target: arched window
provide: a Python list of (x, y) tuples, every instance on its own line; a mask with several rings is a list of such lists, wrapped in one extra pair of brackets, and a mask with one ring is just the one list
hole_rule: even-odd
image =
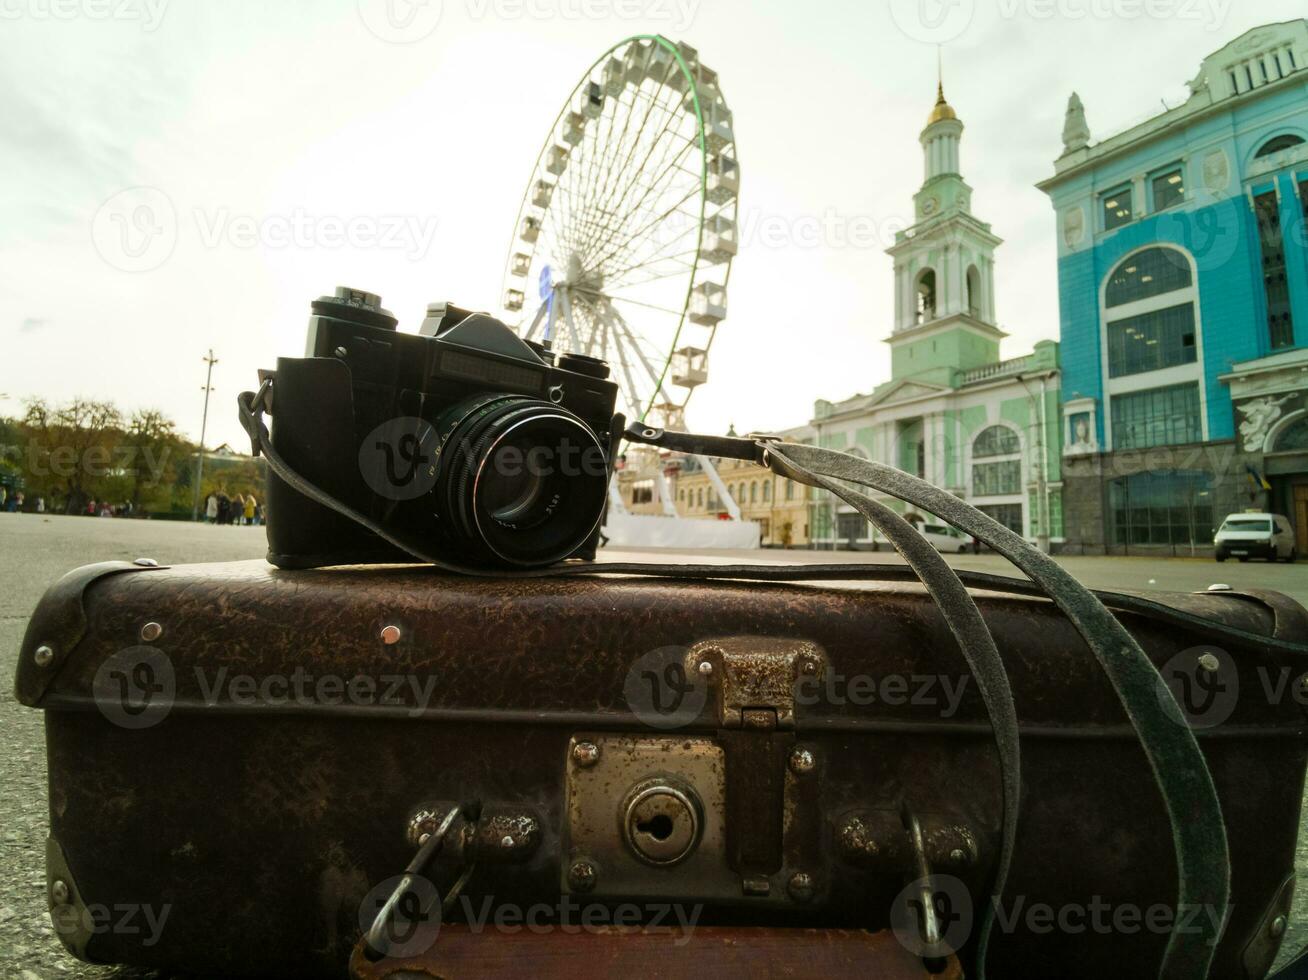
[(937, 306), (936, 277), (934, 270), (929, 268), (918, 276), (917, 285), (917, 300), (916, 323), (924, 323), (935, 319)]
[(970, 315), (979, 318), (981, 314), (980, 280), (978, 271), (975, 265), (970, 265), (967, 271), (966, 278), (967, 302)]
[(1193, 280), (1190, 264), (1185, 254), (1174, 248), (1153, 246), (1128, 256), (1110, 273), (1105, 290), (1105, 306), (1110, 309), (1134, 303), (1134, 314), (1109, 320), (1106, 326), (1106, 344), (1110, 379), (1194, 363), (1197, 359), (1197, 340)]
[(697, 490), (697, 498), (696, 505), (699, 507), (703, 507), (704, 503), (704, 491), (702, 487)]
[(987, 428), (980, 433), (973, 442), (972, 458), (985, 458), (1016, 453), (1020, 452), (1020, 440), (1016, 432), (1007, 426), (995, 425)]
[(794, 483), (789, 480), (784, 480), (785, 490), (785, 499), (789, 501), (794, 499)]
[(763, 482), (762, 497), (763, 502), (768, 503), (771, 501), (771, 481), (770, 479)]
[(1301, 416), (1298, 420), (1291, 423), (1279, 433), (1271, 451), (1276, 452), (1299, 451), (1298, 452), (1308, 451), (1308, 416)]
[(1110, 308), (1192, 286), (1191, 268), (1186, 256), (1178, 250), (1164, 247), (1151, 247), (1135, 253), (1119, 264), (1110, 276), (1106, 290), (1105, 305)]
[(758, 492), (758, 486), (757, 482), (751, 482), (749, 489), (749, 501), (751, 504), (757, 502)]
[(686, 492), (684, 488), (681, 488), (678, 493), (678, 498), (680, 502), (685, 503), (686, 497)]
[(1255, 153), (1255, 158), (1262, 158), (1303, 143), (1304, 139), (1296, 134), (1281, 134), (1266, 141)]
[(1003, 425), (993, 425), (980, 432), (972, 442), (972, 459), (981, 461), (972, 464), (972, 492), (974, 496), (985, 497), (1020, 494), (1022, 489), (1020, 440), (1015, 430)]

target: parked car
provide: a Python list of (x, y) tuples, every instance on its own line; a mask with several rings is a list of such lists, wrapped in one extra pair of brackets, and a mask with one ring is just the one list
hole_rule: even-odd
[(920, 532), (937, 551), (944, 553), (961, 553), (972, 548), (972, 537), (950, 526), (941, 524), (922, 524), (919, 528)]
[(1265, 558), (1269, 561), (1282, 560), (1293, 562), (1297, 557), (1294, 528), (1284, 516), (1267, 513), (1240, 513), (1230, 515), (1224, 520), (1214, 537), (1215, 557), (1219, 563), (1233, 556), (1243, 563), (1251, 557)]

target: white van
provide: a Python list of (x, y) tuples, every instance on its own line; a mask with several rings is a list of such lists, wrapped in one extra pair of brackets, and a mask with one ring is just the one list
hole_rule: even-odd
[(938, 552), (947, 553), (961, 553), (971, 548), (972, 538), (949, 525), (925, 523), (919, 526), (919, 531), (922, 535)]
[(1294, 530), (1286, 517), (1268, 513), (1240, 513), (1230, 515), (1224, 520), (1214, 537), (1215, 557), (1219, 563), (1233, 556), (1243, 563), (1251, 557), (1265, 558), (1269, 561), (1282, 560), (1293, 562), (1297, 558)]

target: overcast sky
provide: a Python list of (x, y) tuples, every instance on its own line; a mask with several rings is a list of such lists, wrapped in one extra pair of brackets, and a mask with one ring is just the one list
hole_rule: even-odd
[[(943, 42), (946, 94), (965, 124), (961, 168), (974, 189), (973, 211), (1006, 241), (997, 254), (997, 308), (1009, 357), (1057, 334), (1054, 217), (1034, 183), (1053, 172), (1068, 93), (1080, 92), (1096, 140), (1181, 100), (1203, 57), (1253, 25), (1303, 16), (1303, 0), (952, 0), (756, 2), (717, 0), (303, 0), (0, 0), (0, 402), (0, 414), (17, 414), (25, 397), (109, 397), (125, 409), (158, 406), (198, 437), (206, 349), (217, 354), (208, 443), (240, 443), (233, 399), (279, 356), (302, 353), (309, 300), (341, 283), (379, 292), (408, 330), (416, 330), (427, 300), (448, 299), (472, 308), (495, 308), (513, 220), (537, 151), (564, 99), (592, 60), (623, 37), (648, 31), (689, 42), (718, 73), (734, 116), (742, 174), (743, 245), (732, 269), (728, 317), (717, 335), (709, 382), (691, 401), (688, 424), (702, 430), (781, 428), (808, 420), (813, 400), (865, 392), (887, 377), (893, 297), (890, 259), (882, 250), (911, 218), (911, 196), (923, 176), (918, 136), (934, 100), (937, 41)], [(142, 201), (164, 217), (157, 228), (123, 226)]]

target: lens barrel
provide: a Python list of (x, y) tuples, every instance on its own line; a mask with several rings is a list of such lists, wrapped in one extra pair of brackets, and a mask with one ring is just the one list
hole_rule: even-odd
[(567, 558), (591, 537), (603, 514), (609, 476), (606, 455), (597, 435), (579, 416), (550, 402), (516, 395), (480, 395), (449, 408), (435, 423), (441, 439), (436, 489), (442, 522), (459, 543), (476, 554), (516, 566), (543, 566)]

